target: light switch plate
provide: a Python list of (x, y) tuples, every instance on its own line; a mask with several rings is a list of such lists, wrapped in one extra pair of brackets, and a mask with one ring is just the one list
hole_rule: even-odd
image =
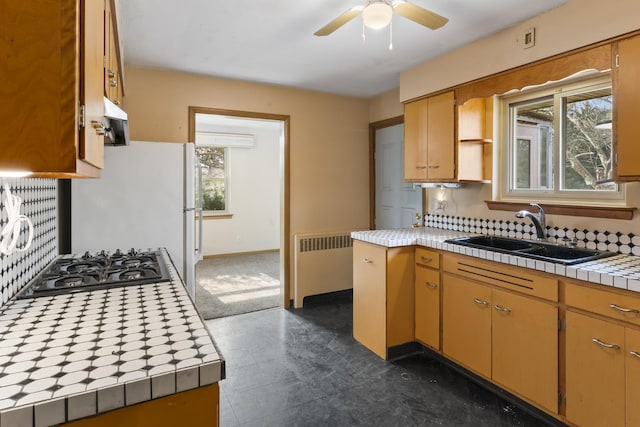
[(535, 28), (533, 27), (524, 31), (523, 36), (523, 47), (526, 49), (535, 46)]

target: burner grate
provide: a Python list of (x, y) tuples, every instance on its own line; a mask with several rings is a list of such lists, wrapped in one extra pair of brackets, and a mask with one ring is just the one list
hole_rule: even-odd
[(37, 276), (32, 281), (16, 298), (29, 298), (75, 292), (88, 291), (122, 286), (137, 285), (170, 281), (170, 277), (162, 255), (160, 251), (138, 252), (133, 249), (126, 254), (118, 250), (111, 255), (102, 250), (99, 254), (92, 255), (88, 252), (81, 256), (73, 255), (64, 255), (55, 260)]

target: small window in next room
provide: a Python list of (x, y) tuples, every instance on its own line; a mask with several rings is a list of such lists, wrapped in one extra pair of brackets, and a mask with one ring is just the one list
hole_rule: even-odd
[(570, 83), (536, 90), (529, 90), (502, 97), (500, 120), (502, 143), (500, 147), (501, 161), (500, 200), (596, 205), (624, 203), (624, 186), (612, 183), (612, 144), (611, 125), (612, 103), (612, 86), (610, 77)]
[(224, 147), (216, 147), (196, 144), (195, 151), (200, 160), (202, 169), (202, 196), (203, 210), (206, 213), (224, 213), (228, 212), (228, 196), (227, 192), (228, 184), (228, 172), (227, 163), (228, 149)]

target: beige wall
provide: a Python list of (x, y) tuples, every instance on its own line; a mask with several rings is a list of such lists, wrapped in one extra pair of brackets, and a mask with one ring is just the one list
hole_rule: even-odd
[(285, 115), (290, 115), (290, 242), (296, 233), (304, 233), (368, 228), (369, 220), (368, 133), (369, 114), (367, 101), (362, 99), (181, 73), (134, 68), (126, 68), (127, 92), (125, 107), (129, 115), (131, 140), (182, 142), (188, 140), (188, 106), (196, 106)]
[[(400, 100), (405, 101), (498, 72), (632, 31), (640, 28), (640, 0), (612, 0), (605, 2), (598, 0), (570, 0), (564, 5), (492, 35), (405, 71), (400, 76)], [(535, 47), (523, 50), (522, 33), (530, 27), (535, 27)]]
[[(401, 73), (398, 97), (394, 99), (392, 90), (371, 100), (370, 115), (371, 120), (381, 120), (395, 116), (398, 102), (408, 100), (467, 82), (482, 77), (639, 29), (640, 2), (636, 0), (613, 0), (604, 4), (598, 0), (569, 0), (565, 5), (448, 53)], [(514, 212), (489, 211), (484, 201), (492, 198), (491, 185), (472, 184), (458, 190), (450, 190), (451, 199), (446, 215), (513, 220)], [(635, 232), (640, 228), (640, 214), (630, 221), (605, 220), (581, 217), (551, 216), (547, 217), (551, 226), (584, 228), (610, 231)], [(628, 206), (640, 206), (640, 183), (627, 184)], [(536, 34), (536, 46), (529, 49), (522, 49), (521, 36), (524, 30), (535, 26)], [(428, 209), (433, 212), (433, 190)]]
[(371, 123), (394, 117), (401, 116), (404, 114), (404, 109), (399, 97), (399, 87), (375, 97), (369, 100), (369, 122)]

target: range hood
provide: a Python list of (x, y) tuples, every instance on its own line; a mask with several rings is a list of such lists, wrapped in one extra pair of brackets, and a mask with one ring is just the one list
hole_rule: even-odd
[(129, 137), (128, 118), (127, 113), (109, 99), (104, 97), (105, 133), (104, 145), (120, 146), (125, 145), (129, 145)]

